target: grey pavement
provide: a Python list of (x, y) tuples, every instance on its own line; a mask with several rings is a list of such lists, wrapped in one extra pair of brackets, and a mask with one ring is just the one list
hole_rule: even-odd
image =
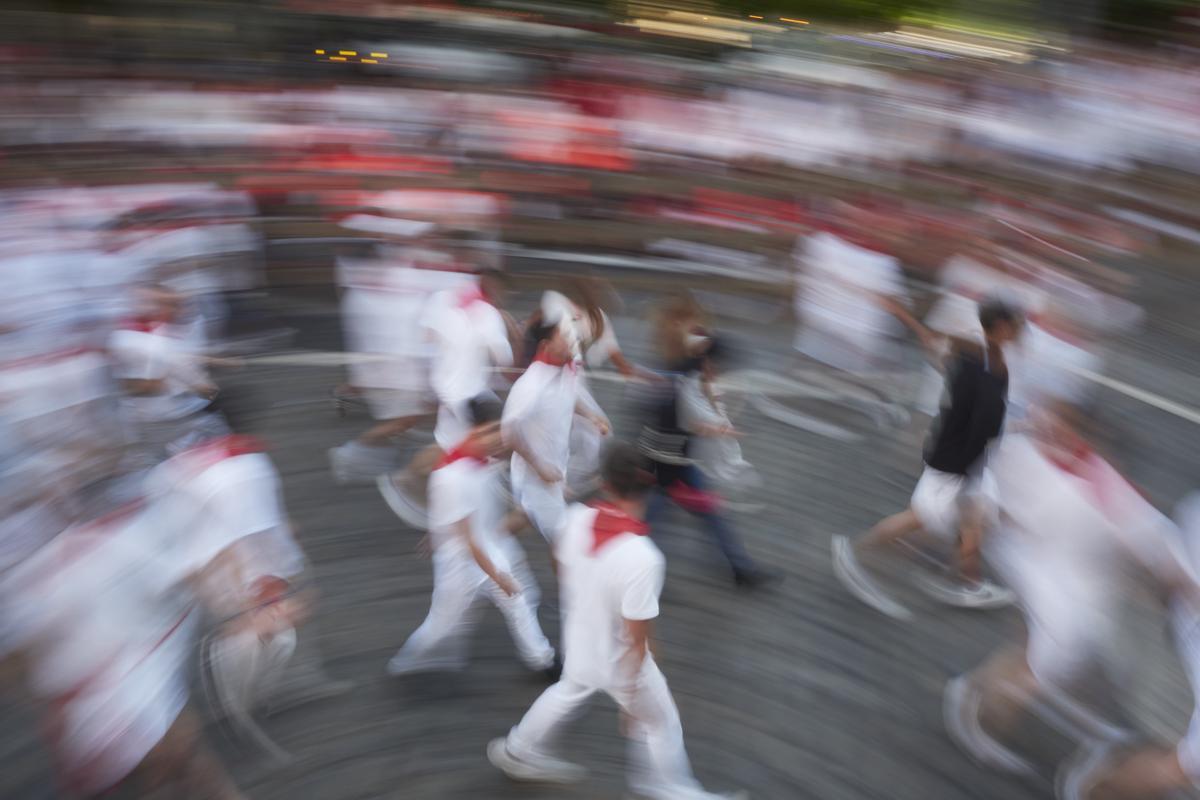
[[(746, 788), (754, 798), (839, 800), (957, 798), (1000, 800), (1051, 797), (1050, 762), (1041, 778), (1016, 780), (973, 766), (948, 740), (941, 723), (941, 690), (946, 679), (976, 665), (990, 650), (1020, 634), (1017, 612), (969, 612), (934, 606), (905, 581), (905, 568), (891, 570), (887, 585), (915, 611), (915, 621), (899, 625), (858, 604), (837, 585), (829, 567), (829, 537), (856, 532), (905, 504), (919, 470), (920, 421), (905, 430), (880, 430), (866, 418), (831, 403), (796, 406), (859, 433), (856, 441), (835, 440), (774, 422), (744, 403), (736, 422), (747, 432), (744, 451), (764, 476), (764, 512), (734, 519), (754, 556), (787, 574), (783, 585), (757, 594), (734, 590), (712, 542), (683, 513), (675, 511), (657, 537), (669, 561), (659, 629), (659, 660), (680, 708), (690, 754), (698, 777), (713, 790)], [(472, 664), (463, 674), (388, 678), (383, 664), (425, 615), (432, 586), (429, 562), (415, 554), (419, 535), (394, 518), (373, 487), (335, 487), (325, 453), (370, 423), (366, 416), (336, 417), (327, 392), (344, 377), (339, 367), (259, 364), (225, 375), (241, 428), (263, 435), (283, 476), (288, 510), (314, 567), (321, 599), (314, 625), (302, 635), (318, 645), (330, 673), (358, 684), (347, 696), (299, 707), (267, 719), (263, 727), (297, 759), (281, 768), (209, 732), (253, 800), (459, 799), (604, 800), (622, 797), (624, 749), (612, 703), (597, 698), (593, 712), (564, 729), (564, 754), (590, 767), (594, 779), (579, 787), (546, 789), (511, 784), (485, 761), (485, 744), (517, 721), (543, 686), (520, 665), (498, 614), (488, 610), (474, 640)], [(1195, 450), (1179, 444), (1196, 436), (1194, 425), (1107, 390), (1102, 405), (1124, 427), (1118, 452), (1131, 476), (1165, 504), (1178, 499), (1197, 470)], [(1152, 731), (1177, 734), (1191, 711), (1190, 697), (1155, 616), (1141, 617), (1154, 623), (1138, 627), (1139, 679), (1132, 688), (1131, 714)], [(5, 704), (6, 733), (0, 737), (0, 797), (51, 798), (47, 758), (35, 742), (34, 716), (17, 695)], [(790, 324), (783, 301), (766, 301), (759, 321), (723, 320), (740, 341), (744, 367), (778, 371), (790, 364)], [(645, 311), (654, 295), (629, 293), (616, 332), (633, 360), (650, 361)], [(337, 318), (326, 308), (288, 320), (302, 331), (296, 347), (317, 350), (338, 349)], [(541, 618), (553, 642), (559, 638), (555, 594), (545, 548), (532, 538), (525, 542), (546, 599)], [(636, 429), (619, 382), (597, 381), (594, 390), (624, 436)], [(1170, 388), (1169, 369), (1139, 365)]]

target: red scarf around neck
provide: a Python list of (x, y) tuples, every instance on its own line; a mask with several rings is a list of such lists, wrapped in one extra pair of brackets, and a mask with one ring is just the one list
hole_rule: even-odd
[(610, 502), (599, 501), (591, 505), (597, 512), (593, 525), (593, 538), (591, 550), (591, 554), (595, 555), (608, 543), (626, 533), (642, 536), (648, 535), (649, 527), (644, 521), (631, 516)]
[(461, 460), (469, 460), (481, 464), (486, 464), (488, 460), (487, 456), (478, 446), (475, 442), (468, 439), (445, 453), (434, 469), (440, 469)]

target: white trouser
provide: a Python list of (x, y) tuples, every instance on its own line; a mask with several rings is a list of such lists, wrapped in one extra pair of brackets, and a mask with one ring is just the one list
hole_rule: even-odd
[(514, 499), (532, 523), (547, 541), (553, 541), (557, 535), (566, 511), (566, 503), (563, 491), (563, 483), (547, 484), (535, 476), (527, 474), (521, 477), (513, 476), (513, 491)]
[[(647, 657), (636, 690), (603, 689), (633, 721), (629, 730), (629, 761), (632, 771), (629, 780), (631, 790), (654, 800), (709, 800), (717, 796), (704, 790), (692, 773), (684, 743), (680, 717), (663, 675), (652, 658)], [(517, 758), (533, 760), (546, 752), (558, 727), (581, 713), (589, 699), (598, 689), (564, 677), (539, 697), (507, 738), (508, 749)]]
[(470, 558), (455, 553), (445, 559), (434, 555), (434, 586), (429, 613), (423, 623), (407, 640), (393, 660), (393, 669), (400, 672), (414, 672), (446, 669), (455, 670), (465, 667), (470, 635), (478, 621), (483, 601), (490, 600), (502, 613), (522, 661), (532, 669), (546, 669), (554, 663), (555, 652), (542, 631), (537, 618), (539, 595), (537, 584), (523, 557), (511, 556), (513, 549), (519, 556), (519, 547), (506, 548), (510, 557), (510, 574), (522, 589), (518, 595), (509, 597), (492, 581), (484, 575)]

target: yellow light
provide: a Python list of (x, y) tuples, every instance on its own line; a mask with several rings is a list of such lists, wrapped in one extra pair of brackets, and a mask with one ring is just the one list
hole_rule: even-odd
[(387, 58), (389, 54), (385, 53), (377, 53), (373, 52), (369, 55), (374, 58)]
[(375, 64), (379, 63), (378, 60), (369, 58), (362, 58), (360, 63), (371, 64)]
[(782, 21), (796, 24), (807, 25), (810, 23), (808, 21), (797, 19), (780, 17), (780, 21)]
[(314, 52), (319, 55), (325, 55), (326, 51), (323, 49), (316, 49)]
[(339, 50), (339, 55), (344, 56), (356, 56), (358, 51), (353, 51)]
[(343, 62), (347, 61), (347, 58), (339, 56), (332, 56), (328, 59), (331, 61), (338, 61)]
[(763, 15), (756, 15), (752, 14), (748, 16), (753, 19), (757, 19), (759, 20), (763, 19)]

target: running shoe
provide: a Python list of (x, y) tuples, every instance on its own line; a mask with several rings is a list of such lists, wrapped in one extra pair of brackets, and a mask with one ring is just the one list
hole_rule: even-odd
[(885, 595), (864, 572), (853, 551), (852, 544), (846, 536), (837, 535), (832, 538), (832, 559), (834, 574), (846, 590), (866, 605), (894, 619), (905, 621), (912, 619), (912, 613), (906, 608)]
[(419, 530), (426, 530), (428, 526), (428, 516), (426, 508), (412, 496), (401, 480), (394, 474), (382, 474), (375, 480), (383, 498), (391, 510), (405, 523)]
[(936, 575), (928, 574), (921, 577), (918, 582), (919, 587), (929, 596), (937, 601), (957, 608), (983, 610), (997, 609), (1012, 605), (1017, 598), (1011, 590), (986, 580), (969, 584), (964, 583)]
[(967, 676), (959, 676), (947, 682), (943, 697), (943, 717), (947, 732), (952, 741), (969, 757), (980, 765), (1013, 774), (1028, 775), (1036, 774), (1033, 765), (1026, 759), (1003, 745), (985, 732), (979, 718), (982, 701), (982, 695)]
[(588, 772), (584, 767), (543, 754), (517, 758), (507, 746), (507, 738), (492, 739), (487, 748), (487, 756), (490, 762), (512, 780), (519, 781), (565, 784), (577, 783), (586, 779)]

